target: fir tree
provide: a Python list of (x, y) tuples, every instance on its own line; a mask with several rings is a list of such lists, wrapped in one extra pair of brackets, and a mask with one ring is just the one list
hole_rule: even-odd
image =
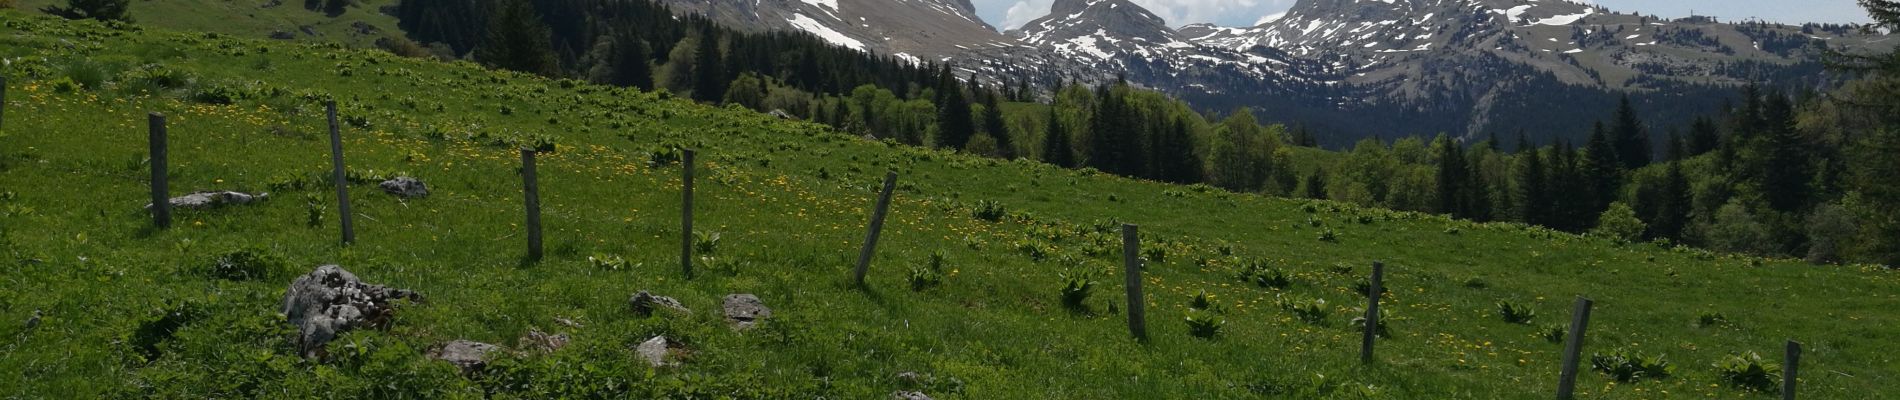
[(1042, 157), (1043, 162), (1065, 168), (1075, 168), (1074, 155), (1068, 128), (1063, 125), (1057, 111), (1058, 107), (1052, 103), (1050, 107)]
[(1621, 183), (1622, 165), (1618, 160), (1615, 147), (1607, 136), (1602, 124), (1598, 123), (1587, 144), (1584, 155), (1585, 159), (1582, 166), (1582, 177), (1588, 180), (1589, 184), (1585, 192), (1591, 201), (1585, 209), (1578, 211), (1588, 216), (1597, 215), (1612, 202), (1616, 201)]
[(729, 81), (724, 70), (724, 62), (720, 47), (720, 37), (717, 30), (710, 28), (702, 30), (694, 52), (694, 88), (692, 92), (694, 99), (701, 102), (714, 103), (719, 102), (726, 91), (726, 85)]
[(1327, 199), (1326, 176), (1324, 171), (1316, 168), (1315, 171), (1308, 175), (1300, 185), (1304, 188), (1302, 197), (1310, 199)]
[(998, 101), (999, 94), (989, 93), (984, 98), (983, 126), (985, 131), (995, 140), (998, 151), (997, 156), (1007, 159), (1014, 157), (1015, 151), (1012, 144), (1012, 139), (1006, 126), (1001, 108)]
[(1680, 162), (1670, 162), (1656, 192), (1654, 215), (1649, 217), (1649, 237), (1680, 239), (1688, 223), (1693, 206), (1689, 182), (1682, 169)]
[(527, 0), (500, 0), (494, 13), (490, 15), (487, 42), (475, 54), (477, 60), (493, 67), (535, 74), (550, 75), (558, 73), (559, 67), (551, 42), (552, 35), (550, 29), (539, 17), (532, 3)]
[(936, 147), (957, 149), (968, 143), (969, 139), (974, 135), (975, 127), (969, 101), (965, 98), (962, 88), (951, 74), (949, 68), (945, 67), (939, 80), (937, 110), (937, 126)]
[(1520, 132), (1518, 151), (1519, 158), (1516, 169), (1517, 188), (1515, 194), (1518, 205), (1518, 221), (1529, 224), (1540, 225), (1550, 225), (1551, 203), (1547, 193), (1547, 186), (1545, 166), (1539, 150), (1530, 146), (1528, 139)]
[(1623, 95), (1615, 115), (1614, 125), (1610, 133), (1611, 144), (1615, 147), (1618, 159), (1625, 170), (1635, 170), (1647, 165), (1650, 161), (1652, 152), (1650, 139), (1627, 95)]

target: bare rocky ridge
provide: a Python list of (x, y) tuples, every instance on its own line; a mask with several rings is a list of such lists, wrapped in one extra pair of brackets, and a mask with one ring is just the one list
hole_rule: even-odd
[[(1727, 24), (1704, 18), (1670, 20), (1627, 14), (1568, 0), (1300, 0), (1284, 17), (1247, 28), (1197, 24), (1176, 28), (1129, 0), (1057, 0), (1049, 14), (1003, 34), (977, 19), (966, 0), (770, 0), (762, 2), (663, 0), (681, 13), (703, 13), (736, 28), (806, 31), (840, 45), (917, 62), (948, 62), (964, 76), (973, 73), (983, 80), (1102, 83), (1123, 75), (1132, 84), (1167, 92), (1211, 111), (1251, 105), (1268, 121), (1314, 120), (1337, 131), (1412, 133), (1506, 131), (1523, 122), (1492, 118), (1516, 98), (1539, 94), (1534, 88), (1568, 84), (1592, 96), (1608, 98), (1619, 92), (1684, 91), (1684, 84), (1708, 90), (1762, 80), (1770, 84), (1819, 85), (1827, 82), (1779, 82), (1777, 76), (1811, 76), (1822, 48), (1883, 50), (1899, 43), (1884, 35), (1841, 29), (1755, 23)], [(1408, 111), (1439, 123), (1379, 123)]]

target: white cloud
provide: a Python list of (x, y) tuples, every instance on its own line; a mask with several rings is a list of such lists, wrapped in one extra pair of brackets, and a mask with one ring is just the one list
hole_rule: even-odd
[(1046, 15), (1050, 12), (1053, 0), (1022, 0), (1008, 7), (1004, 14), (1001, 28), (1005, 30), (1014, 29), (1020, 27), (1028, 22)]

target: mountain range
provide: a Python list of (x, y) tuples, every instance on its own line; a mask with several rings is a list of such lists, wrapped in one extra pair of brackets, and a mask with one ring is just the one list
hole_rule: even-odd
[(1445, 133), (1471, 138), (1521, 133), (1540, 139), (1583, 137), (1592, 121), (1606, 117), (1621, 95), (1633, 99), (1651, 126), (1669, 128), (1720, 108), (1739, 85), (1753, 84), (1794, 89), (1825, 88), (1841, 78), (1824, 72), (1820, 59), (1827, 50), (1864, 51), (1888, 49), (1896, 43), (1891, 35), (1848, 25), (1789, 25), (1750, 21), (1730, 24), (1705, 17), (1669, 19), (1620, 12), (1567, 0), (1301, 0), (1283, 16), (1251, 27), (1224, 27), (1201, 23), (1176, 27), (1130, 0), (1056, 0), (1049, 14), (1003, 33), (982, 21), (968, 0), (764, 0), (740, 1), (663, 0), (678, 14), (700, 14), (741, 30), (804, 31), (838, 45), (921, 63), (942, 63), (981, 80), (1093, 84), (1120, 79), (1179, 97), (1210, 113), (1248, 106), (1261, 118), (1306, 127), (1321, 134), (1323, 144), (1340, 147), (1365, 137)]

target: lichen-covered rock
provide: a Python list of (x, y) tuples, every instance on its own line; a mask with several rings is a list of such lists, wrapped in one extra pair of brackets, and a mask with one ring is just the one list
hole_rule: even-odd
[[(255, 195), (231, 191), (202, 191), (168, 199), (172, 209), (190, 209), (197, 210), (212, 209), (230, 205), (241, 205), (261, 201), (268, 198), (269, 193), (261, 193)], [(149, 204), (145, 207), (150, 210), (153, 206)]]
[(632, 296), (629, 301), (630, 308), (636, 314), (644, 317), (651, 316), (657, 309), (682, 314), (690, 314), (691, 310), (687, 308), (674, 298), (655, 295), (643, 290)]
[(636, 352), (642, 359), (647, 361), (651, 365), (655, 367), (671, 366), (677, 364), (669, 360), (669, 341), (663, 336), (656, 336), (642, 343), (636, 348)]
[(932, 398), (921, 392), (911, 391), (899, 391), (892, 393), (892, 398), (898, 400), (932, 400)]
[(501, 349), (499, 346), (466, 340), (455, 340), (444, 345), (431, 354), (432, 358), (445, 361), (455, 365), (466, 373), (480, 370), (486, 366), (488, 361), (488, 355)]
[(531, 330), (518, 340), (518, 346), (523, 349), (536, 351), (542, 353), (552, 353), (559, 350), (567, 345), (570, 340), (569, 336), (565, 334), (549, 334), (536, 330)]
[(418, 198), (428, 196), (430, 193), (425, 183), (412, 177), (405, 176), (401, 176), (381, 182), (378, 186), (385, 192), (392, 195), (404, 198)]
[(394, 301), (398, 299), (420, 300), (420, 295), (410, 291), (363, 283), (356, 276), (336, 265), (322, 265), (312, 272), (294, 280), (285, 293), (281, 310), (290, 324), (299, 328), (296, 343), (299, 354), (308, 358), (321, 358), (325, 354), (325, 345), (342, 332), (361, 327), (385, 327), (394, 313)]
[(754, 326), (759, 322), (771, 316), (771, 310), (765, 306), (759, 298), (751, 294), (730, 294), (724, 298), (723, 309), (726, 318), (735, 329), (742, 330), (748, 329)]

